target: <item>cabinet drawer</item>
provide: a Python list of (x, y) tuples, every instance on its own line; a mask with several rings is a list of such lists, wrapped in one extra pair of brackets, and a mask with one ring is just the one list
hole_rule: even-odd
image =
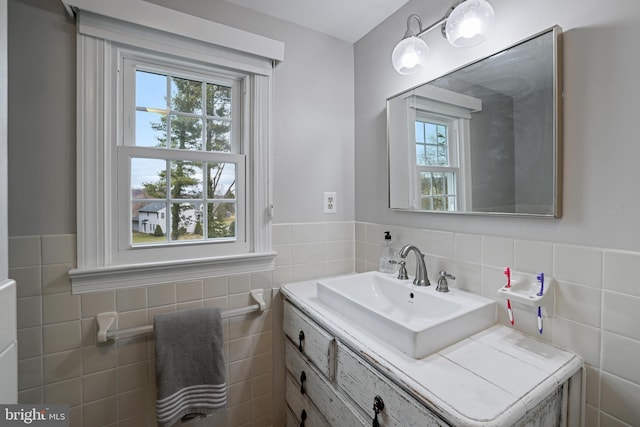
[(344, 427), (355, 427), (365, 425), (369, 425), (369, 422), (359, 414), (357, 409), (349, 403), (346, 402), (344, 398), (338, 395), (332, 385), (323, 377), (309, 364), (303, 358), (293, 344), (287, 342), (285, 348), (285, 362), (288, 375), (292, 380), (287, 382), (287, 387), (295, 387), (291, 390), (287, 389), (287, 397), (290, 393), (302, 395), (302, 388), (304, 385), (304, 396), (311, 400), (315, 406), (329, 423), (328, 425)]
[(368, 366), (350, 350), (338, 344), (337, 355), (336, 381), (339, 388), (348, 396), (367, 414), (373, 419), (374, 414), (372, 409), (375, 395), (380, 396), (384, 403), (384, 408), (378, 416), (379, 426), (424, 427), (447, 426), (448, 424), (431, 413), (422, 405), (396, 385)]
[(300, 426), (303, 425), (306, 427), (313, 427), (318, 426), (325, 427), (329, 425), (318, 409), (313, 404), (307, 396), (300, 393), (299, 386), (291, 376), (287, 374), (285, 386), (286, 389), (285, 393), (288, 410), (292, 413), (288, 418), (294, 417), (294, 425)]
[(284, 311), (284, 330), (286, 335), (295, 345), (296, 350), (306, 356), (309, 361), (318, 368), (323, 375), (330, 379), (334, 379), (335, 353), (335, 349), (336, 343), (334, 338), (321, 328), (314, 324), (314, 322), (288, 302), (285, 302)]

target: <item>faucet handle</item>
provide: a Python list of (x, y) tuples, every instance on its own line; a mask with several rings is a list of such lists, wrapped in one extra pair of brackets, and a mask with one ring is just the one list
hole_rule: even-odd
[(399, 266), (398, 279), (403, 280), (407, 280), (408, 278), (408, 274), (406, 268), (406, 261), (402, 260), (398, 262)]
[(436, 291), (443, 292), (449, 292), (448, 284), (447, 282), (447, 278), (454, 280), (455, 280), (455, 276), (448, 274), (445, 270), (441, 270), (439, 273), (439, 278), (437, 282), (437, 284)]

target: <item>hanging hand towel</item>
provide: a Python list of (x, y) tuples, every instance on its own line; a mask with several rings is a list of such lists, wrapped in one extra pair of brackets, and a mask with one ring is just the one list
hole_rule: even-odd
[(157, 398), (156, 407), (157, 423), (162, 426), (170, 426), (185, 416), (214, 413), (218, 409), (226, 406), (226, 391), (225, 366), (223, 352), (223, 329), (220, 308), (200, 308), (158, 315), (154, 319)]

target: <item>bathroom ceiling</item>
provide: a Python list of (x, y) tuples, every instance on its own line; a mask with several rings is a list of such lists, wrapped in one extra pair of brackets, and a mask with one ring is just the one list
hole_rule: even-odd
[(351, 43), (355, 42), (410, 0), (224, 0), (226, 1), (244, 7), (333, 36)]

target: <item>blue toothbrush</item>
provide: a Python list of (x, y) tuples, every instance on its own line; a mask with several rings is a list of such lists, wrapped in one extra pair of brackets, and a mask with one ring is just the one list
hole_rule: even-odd
[[(539, 296), (543, 296), (544, 292), (544, 273), (542, 272), (537, 275), (537, 279), (540, 283), (540, 289), (538, 293), (536, 294)], [(537, 317), (539, 333), (542, 334), (543, 332), (543, 322), (542, 317), (541, 308), (539, 305), (538, 308)]]

